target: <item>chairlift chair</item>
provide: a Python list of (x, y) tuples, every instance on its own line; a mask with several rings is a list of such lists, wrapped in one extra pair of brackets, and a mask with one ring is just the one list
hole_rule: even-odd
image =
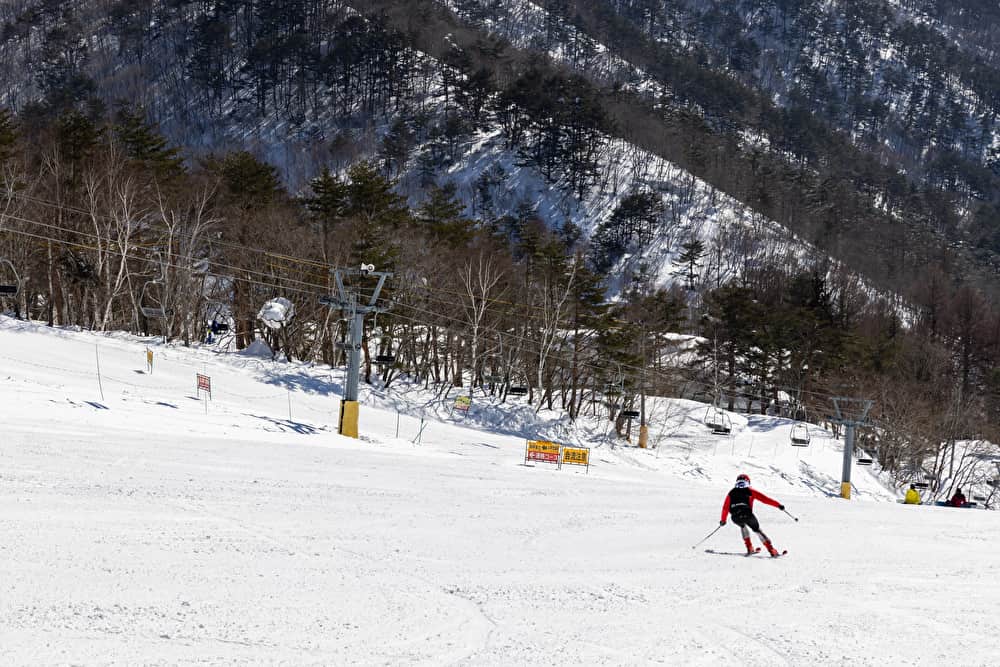
[(929, 483), (927, 482), (913, 482), (912, 485), (917, 489), (921, 489), (921, 490), (929, 488)]
[(162, 298), (162, 294), (160, 299), (156, 298), (155, 290), (150, 290), (150, 285), (160, 285), (161, 283), (156, 280), (151, 280), (144, 283), (140, 293), (139, 306), (139, 310), (145, 317), (155, 319), (161, 319), (166, 317), (166, 311), (163, 307)]
[(512, 386), (508, 388), (508, 394), (516, 396), (522, 396), (528, 394), (528, 388), (523, 386)]
[(790, 438), (792, 446), (802, 447), (809, 446), (811, 439), (807, 426), (803, 424), (794, 424), (791, 430)]
[(731, 421), (728, 416), (724, 412), (718, 411), (721, 418), (719, 423), (712, 429), (713, 434), (722, 435), (727, 435), (731, 433), (732, 429)]
[(636, 410), (623, 410), (621, 414), (627, 418), (636, 418), (640, 416), (640, 412)]
[(13, 296), (19, 293), (20, 279), (12, 262), (6, 259), (0, 259), (0, 267), (5, 267), (8, 269), (0, 275), (0, 295), (7, 296)]
[(855, 463), (860, 466), (869, 466), (873, 465), (873, 459), (864, 457), (866, 458), (858, 458)]
[(211, 312), (209, 326), (213, 334), (220, 334), (229, 332), (230, 327), (229, 322), (229, 309), (222, 301), (210, 301), (206, 311), (206, 316)]
[(717, 408), (711, 405), (706, 411), (703, 421), (706, 426), (714, 432), (715, 431), (723, 426), (723, 419), (725, 415)]
[(395, 355), (391, 354), (382, 354), (380, 355), (376, 355), (375, 360), (376, 365), (392, 365), (395, 361)]

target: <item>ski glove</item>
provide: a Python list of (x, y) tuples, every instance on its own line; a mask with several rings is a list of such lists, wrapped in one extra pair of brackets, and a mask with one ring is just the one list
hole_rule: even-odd
[(726, 521), (724, 520), (720, 520), (720, 524), (718, 525), (722, 526), (726, 525)]
[(780, 511), (784, 511), (785, 510), (785, 506), (780, 504), (779, 503), (778, 508)]

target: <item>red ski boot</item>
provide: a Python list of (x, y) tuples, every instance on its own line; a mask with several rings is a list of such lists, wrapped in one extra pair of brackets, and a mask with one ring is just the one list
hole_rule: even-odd
[(743, 539), (747, 550), (746, 555), (752, 555), (759, 552), (759, 548), (754, 548), (751, 541), (751, 538), (747, 537)]
[(765, 541), (764, 546), (772, 557), (778, 557), (782, 554), (775, 549), (770, 541)]

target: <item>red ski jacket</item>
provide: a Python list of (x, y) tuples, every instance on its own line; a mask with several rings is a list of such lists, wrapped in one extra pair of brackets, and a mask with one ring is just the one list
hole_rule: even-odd
[(735, 507), (739, 505), (745, 505), (749, 511), (752, 511), (753, 502), (755, 499), (772, 506), (779, 507), (780, 503), (760, 492), (751, 488), (743, 489), (733, 488), (726, 497), (722, 510), (721, 519), (723, 522), (727, 520), (731, 507)]

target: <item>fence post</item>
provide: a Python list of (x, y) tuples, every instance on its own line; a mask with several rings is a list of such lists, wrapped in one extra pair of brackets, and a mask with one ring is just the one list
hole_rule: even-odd
[(101, 400), (104, 401), (104, 397), (103, 390), (100, 367), (99, 354), (99, 344), (95, 343), (95, 352), (97, 375)]

